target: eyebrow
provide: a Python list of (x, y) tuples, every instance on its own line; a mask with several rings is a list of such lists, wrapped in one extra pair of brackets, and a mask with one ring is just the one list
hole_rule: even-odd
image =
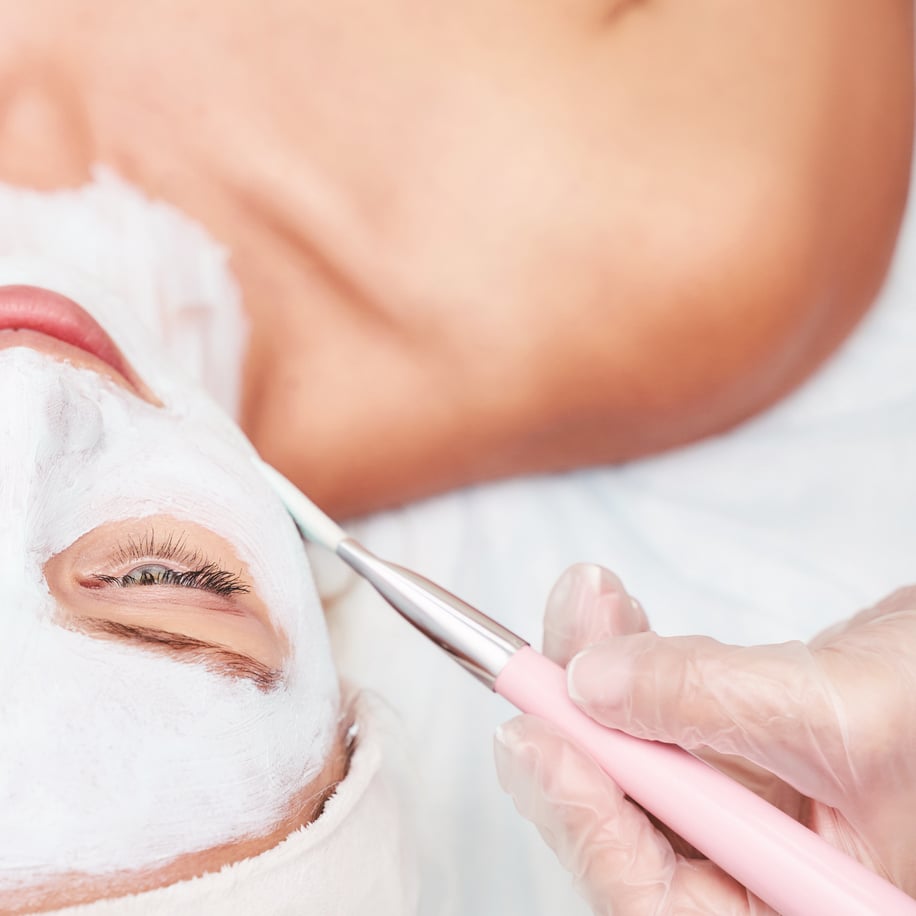
[(249, 679), (261, 690), (265, 692), (275, 689), (281, 682), (283, 675), (281, 669), (273, 668), (249, 656), (221, 645), (196, 638), (155, 628), (124, 623), (101, 618), (80, 616), (73, 619), (74, 628), (84, 633), (152, 647), (184, 661), (202, 663), (224, 677)]

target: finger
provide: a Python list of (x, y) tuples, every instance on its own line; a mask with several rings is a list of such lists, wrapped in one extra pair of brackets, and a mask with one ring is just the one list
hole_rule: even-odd
[(752, 910), (746, 890), (707, 861), (689, 861), (675, 854), (667, 840), (657, 831), (643, 811), (629, 801), (611, 779), (592, 760), (564, 739), (552, 726), (534, 717), (522, 716), (501, 727), (494, 746), (500, 785), (511, 794), (521, 816), (533, 821), (596, 912), (625, 916), (648, 913), (746, 914)]
[(617, 638), (587, 649), (574, 658), (569, 667), (568, 688), (572, 699), (596, 720), (639, 737), (678, 744), (690, 750), (711, 749), (721, 754), (741, 756), (783, 779), (800, 792), (834, 805), (843, 798), (844, 785), (849, 785), (848, 759), (833, 688), (817, 656), (801, 643), (754, 647), (732, 647), (704, 637), (662, 638), (651, 632)]
[[(873, 606), (860, 611), (852, 617), (838, 622), (819, 633), (809, 644), (813, 648), (822, 648), (839, 643), (850, 634), (854, 640), (866, 630), (865, 625), (883, 619), (902, 614), (911, 615), (916, 607), (916, 588), (910, 586), (898, 589)], [(913, 640), (913, 626), (906, 626), (900, 634), (903, 638), (902, 643), (892, 640), (888, 642), (888, 646), (912, 644)], [(876, 634), (872, 628), (869, 633), (870, 638)]]
[[(544, 638), (545, 654), (564, 666), (578, 650), (615, 636), (647, 631), (649, 624), (641, 605), (627, 593), (621, 581), (614, 573), (596, 564), (576, 564), (565, 571), (555, 584), (547, 603), (544, 622)], [(793, 816), (797, 816), (800, 804), (799, 794), (767, 771), (742, 758), (704, 749), (697, 754), (707, 762), (744, 784), (754, 792)], [(657, 825), (676, 851), (692, 856), (695, 851), (661, 825)]]
[(577, 564), (567, 569), (560, 577), (548, 597), (544, 618), (544, 654), (564, 667), (573, 655), (584, 647), (620, 634), (637, 632), (648, 629), (646, 617), (639, 603), (629, 596), (619, 578), (607, 569), (595, 564)]

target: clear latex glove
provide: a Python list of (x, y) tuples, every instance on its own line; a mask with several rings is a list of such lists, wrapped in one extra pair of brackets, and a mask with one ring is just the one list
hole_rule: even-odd
[[(545, 616), (544, 653), (569, 668), (569, 694), (592, 718), (635, 736), (679, 744), (725, 771), (909, 893), (916, 892), (916, 624), (916, 589), (899, 590), (876, 606), (824, 632), (807, 646), (797, 642), (761, 647), (732, 647), (704, 637), (662, 638), (649, 631), (645, 616), (614, 575), (599, 567), (579, 565), (568, 570), (553, 589)], [(496, 736), (498, 778), (524, 817), (533, 821), (597, 913), (631, 916), (638, 914), (761, 914), (773, 912), (626, 798), (608, 776), (548, 724), (524, 715), (504, 725)]]

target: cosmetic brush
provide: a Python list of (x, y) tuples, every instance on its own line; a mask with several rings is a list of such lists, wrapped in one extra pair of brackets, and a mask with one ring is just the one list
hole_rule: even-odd
[(737, 782), (677, 746), (639, 739), (603, 726), (588, 717), (568, 697), (565, 670), (531, 648), (525, 640), (438, 585), (412, 571), (380, 559), (347, 534), (276, 470), (259, 461), (259, 468), (283, 502), (304, 537), (329, 549), (371, 584), (395, 610), (482, 683), (521, 710), (547, 720), (587, 753), (631, 798), (783, 916), (846, 916), (916, 914), (916, 901), (885, 880)]

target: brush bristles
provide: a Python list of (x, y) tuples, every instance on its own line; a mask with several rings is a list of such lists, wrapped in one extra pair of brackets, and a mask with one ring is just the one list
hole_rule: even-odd
[(325, 547), (334, 553), (339, 543), (348, 537), (347, 533), (316, 506), (293, 484), (268, 464), (259, 459), (255, 459), (256, 464), (264, 477), (283, 502), (299, 529), (306, 538)]

